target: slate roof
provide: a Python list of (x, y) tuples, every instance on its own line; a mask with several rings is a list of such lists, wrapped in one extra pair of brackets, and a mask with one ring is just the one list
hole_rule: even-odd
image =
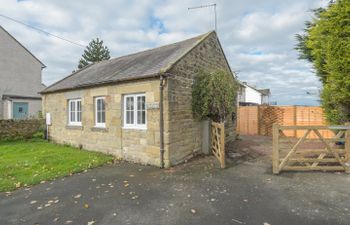
[(120, 57), (91, 64), (80, 70), (57, 82), (43, 90), (41, 93), (47, 93), (86, 87), (119, 82), (122, 81), (146, 78), (159, 76), (162, 73), (166, 72), (173, 65), (214, 31), (195, 37), (179, 42), (148, 50)]
[(248, 84), (247, 83), (247, 82), (238, 81), (240, 82), (238, 83), (242, 86), (246, 86), (251, 88), (258, 92), (259, 92), (263, 95), (269, 95), (271, 94), (270, 89), (258, 89)]
[(262, 93), (262, 94), (268, 96), (266, 95), (270, 95), (270, 89), (259, 89), (258, 91)]

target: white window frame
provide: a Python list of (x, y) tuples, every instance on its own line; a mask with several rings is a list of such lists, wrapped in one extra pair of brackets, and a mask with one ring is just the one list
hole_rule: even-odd
[[(68, 124), (74, 126), (82, 126), (82, 102), (80, 98), (76, 98), (78, 99), (69, 99), (68, 102)], [(71, 114), (72, 111), (71, 104), (73, 102), (75, 107), (74, 114), (75, 119), (76, 120), (72, 121)], [(78, 111), (78, 102), (80, 102), (80, 111)], [(80, 121), (77, 121), (78, 115), (80, 112)]]
[[(130, 129), (140, 129), (144, 130), (147, 129), (147, 118), (146, 99), (146, 95), (144, 94), (126, 94), (128, 95), (124, 95), (123, 102), (123, 110), (124, 124), (123, 128)], [(138, 111), (137, 106), (137, 98), (139, 97), (145, 97), (145, 124), (139, 124), (137, 123), (138, 119), (137, 112)], [(134, 122), (133, 124), (129, 124), (125, 123), (128, 121), (126, 119), (127, 115), (126, 111), (127, 106), (126, 103), (126, 99), (132, 97), (134, 100), (134, 106), (133, 110), (134, 116)]]
[[(104, 96), (102, 97), (95, 97), (94, 104), (95, 105), (94, 107), (95, 111), (94, 109), (95, 117), (95, 127), (104, 128), (106, 127), (106, 105), (105, 98)], [(97, 104), (98, 100), (103, 100), (105, 105), (104, 113), (105, 115), (105, 122), (103, 123), (98, 122), (98, 108)]]

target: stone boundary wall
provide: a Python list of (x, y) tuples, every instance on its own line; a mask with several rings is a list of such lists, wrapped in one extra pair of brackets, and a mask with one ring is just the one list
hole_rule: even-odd
[(15, 139), (30, 138), (37, 132), (45, 128), (45, 120), (41, 119), (30, 119), (26, 120), (0, 120), (0, 140), (8, 140)]

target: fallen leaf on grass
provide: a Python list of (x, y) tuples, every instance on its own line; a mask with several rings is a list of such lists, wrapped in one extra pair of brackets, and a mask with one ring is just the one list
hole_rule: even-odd
[(22, 185), (21, 184), (20, 182), (16, 183), (15, 182), (15, 187), (18, 188)]
[(191, 213), (194, 214), (196, 213), (196, 210), (195, 209), (191, 209)]
[(86, 202), (84, 205), (84, 208), (89, 208), (89, 206)]
[(68, 220), (64, 222), (66, 223), (64, 224), (69, 224), (73, 222), (74, 221)]
[(95, 223), (95, 221), (91, 221), (87, 223), (87, 225), (91, 225)]
[(268, 223), (264, 222), (264, 224), (262, 225), (271, 225)]
[(34, 204), (38, 202), (35, 200), (34, 200), (30, 202), (30, 204)]
[(59, 220), (58, 216), (57, 218), (55, 218), (54, 217), (53, 222), (57, 222)]

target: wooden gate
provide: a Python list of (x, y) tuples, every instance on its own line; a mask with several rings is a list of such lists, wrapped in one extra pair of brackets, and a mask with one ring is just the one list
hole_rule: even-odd
[(211, 148), (213, 153), (219, 161), (221, 166), (221, 168), (225, 168), (225, 130), (224, 123), (219, 123), (211, 122)]
[[(274, 123), (273, 128), (273, 150), (272, 155), (273, 173), (277, 174), (283, 171), (310, 171), (314, 170), (327, 171), (345, 171), (349, 172), (350, 142), (350, 126), (282, 126)], [(288, 130), (294, 130), (303, 134), (301, 138), (288, 137), (283, 133)], [(333, 132), (334, 136), (330, 138), (324, 137), (320, 131), (329, 130)]]

